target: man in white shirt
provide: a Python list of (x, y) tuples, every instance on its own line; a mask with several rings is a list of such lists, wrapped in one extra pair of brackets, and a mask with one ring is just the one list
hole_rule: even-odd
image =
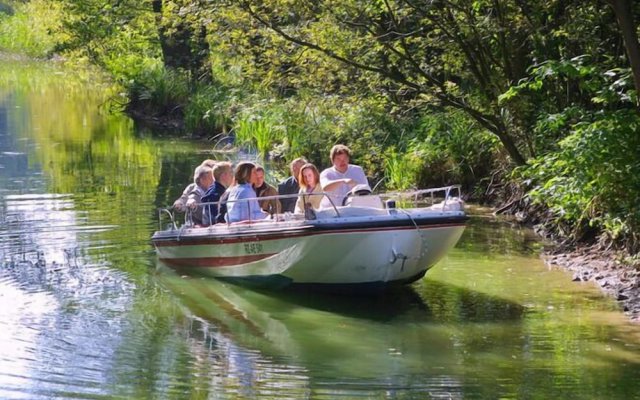
[[(333, 166), (322, 171), (320, 175), (320, 184), (324, 192), (330, 193), (334, 206), (341, 206), (345, 197), (355, 185), (369, 185), (363, 170), (360, 166), (349, 164), (351, 152), (347, 146), (339, 144), (332, 147), (330, 154), (331, 161)], [(320, 205), (321, 208), (328, 207), (332, 207), (331, 202), (324, 196)]]

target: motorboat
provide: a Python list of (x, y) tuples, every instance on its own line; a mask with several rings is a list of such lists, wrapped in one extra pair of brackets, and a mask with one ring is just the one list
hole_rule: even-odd
[[(169, 218), (168, 228), (154, 232), (152, 239), (160, 262), (182, 273), (206, 275), (233, 282), (273, 288), (295, 287), (380, 289), (393, 285), (410, 283), (419, 279), (456, 244), (462, 234), (467, 220), (459, 185), (410, 192), (375, 195), (361, 190), (346, 198), (343, 204), (317, 210), (309, 209), (303, 214), (276, 214), (264, 220), (245, 221), (237, 223), (220, 223), (206, 227), (195, 226), (187, 221), (179, 227), (172, 209), (160, 209), (160, 227)], [(319, 194), (329, 198), (327, 193)]]

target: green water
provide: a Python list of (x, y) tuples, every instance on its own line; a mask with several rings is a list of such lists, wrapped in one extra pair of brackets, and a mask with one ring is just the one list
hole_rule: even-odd
[(155, 136), (134, 126), (128, 118), (110, 112), (108, 99), (118, 95), (112, 88), (97, 84), (99, 78), (36, 64), (2, 62), (0, 70), (0, 398), (189, 398), (280, 398), (555, 399), (640, 399), (640, 326), (629, 324), (614, 301), (605, 297), (591, 284), (573, 283), (568, 273), (547, 268), (537, 256), (542, 246), (531, 232), (477, 209), (459, 245), (420, 282), (401, 290), (373, 297), (258, 292), (213, 281), (178, 276), (163, 270), (158, 271), (149, 238), (157, 226), (157, 208), (171, 202), (182, 191), (195, 165), (205, 158), (222, 158), (209, 152), (206, 145)]

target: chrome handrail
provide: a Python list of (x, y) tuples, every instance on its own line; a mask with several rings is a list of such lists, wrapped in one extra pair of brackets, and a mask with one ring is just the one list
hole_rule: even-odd
[[(455, 198), (461, 198), (461, 185), (450, 185), (441, 187), (402, 192), (390, 192), (372, 195), (384, 198), (413, 198), (414, 207), (418, 207), (418, 199), (428, 194), (431, 199), (431, 204), (434, 204), (437, 192), (442, 192), (444, 200), (443, 207), (446, 207), (447, 202)], [(218, 206), (218, 211), (222, 205), (237, 202), (250, 202), (254, 200), (260, 201), (277, 199), (298, 198), (301, 196), (323, 196), (327, 198), (336, 215), (337, 219), (342, 216), (333, 199), (331, 194), (326, 192), (319, 192), (317, 193), (298, 193), (283, 195), (277, 195), (230, 200), (224, 199), (213, 202), (206, 202), (196, 203), (196, 206), (201, 207), (212, 205)], [(159, 224), (161, 229), (160, 215), (164, 212), (168, 214), (172, 223), (173, 229), (178, 229), (171, 209), (161, 208), (159, 215)], [(192, 209), (185, 208), (185, 225), (193, 225), (191, 218)], [(251, 209), (249, 209), (249, 219), (243, 222), (253, 223), (259, 221), (252, 218)], [(276, 215), (283, 215), (282, 219), (277, 217), (271, 221), (279, 222), (288, 220), (283, 216), (288, 213), (277, 214)], [(232, 223), (226, 221), (228, 226)], [(214, 226), (214, 224), (208, 226)]]
[(442, 198), (444, 199), (443, 206), (446, 206), (447, 202), (455, 198), (461, 198), (462, 196), (461, 185), (451, 185), (447, 186), (402, 192), (391, 192), (382, 194), (380, 195), (386, 198), (396, 197), (401, 199), (404, 198), (413, 198), (414, 207), (418, 207), (418, 201), (420, 197), (428, 194), (431, 200), (431, 204), (435, 203), (437, 193), (441, 192), (444, 194)]
[(162, 230), (162, 216), (164, 212), (168, 215), (172, 225), (172, 229), (174, 230), (178, 229), (175, 221), (173, 213), (167, 208), (158, 208), (158, 218), (159, 230)]

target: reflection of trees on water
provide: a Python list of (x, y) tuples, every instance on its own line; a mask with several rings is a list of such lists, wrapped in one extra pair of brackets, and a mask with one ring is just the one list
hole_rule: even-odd
[[(461, 399), (461, 384), (448, 368), (455, 364), (447, 335), (443, 335), (442, 327), (430, 324), (429, 312), (414, 291), (401, 290), (386, 297), (336, 297), (314, 293), (261, 293), (210, 280), (184, 279), (162, 274), (160, 281), (188, 307), (187, 315), (193, 313), (188, 331), (190, 346), (189, 350), (196, 359), (207, 357), (224, 369), (222, 376), (232, 377), (241, 374), (251, 387), (250, 396), (274, 393), (271, 383), (280, 382), (279, 394), (286, 397), (370, 395), (375, 397), (380, 391), (391, 390), (399, 395), (418, 394), (446, 394)], [(211, 380), (211, 390), (234, 393), (241, 378)], [(444, 360), (446, 373), (440, 363), (436, 369), (422, 363), (426, 354), (431, 354), (434, 364)]]
[(28, 159), (26, 153), (19, 149), (15, 139), (15, 135), (11, 133), (13, 128), (10, 124), (9, 115), (9, 109), (11, 102), (9, 96), (3, 97), (0, 91), (0, 180), (1, 186), (0, 193), (1, 193), (13, 187), (19, 187), (20, 184), (24, 185), (23, 179), (27, 179), (30, 175)]

